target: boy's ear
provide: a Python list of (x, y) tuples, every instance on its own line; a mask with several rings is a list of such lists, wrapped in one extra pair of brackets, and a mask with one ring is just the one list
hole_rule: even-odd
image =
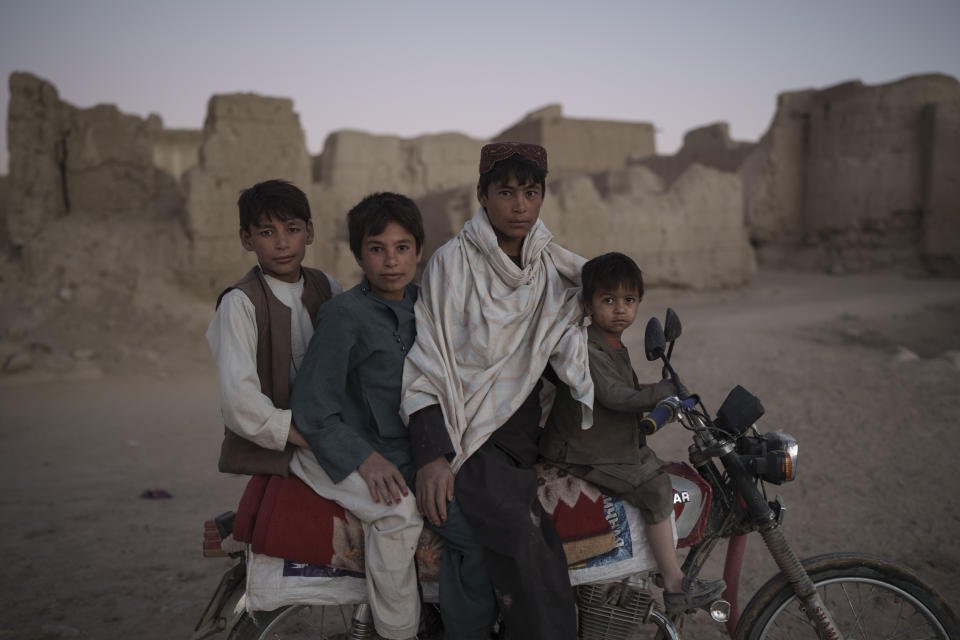
[(310, 245), (314, 240), (315, 235), (314, 231), (314, 227), (311, 221), (307, 221), (305, 227), (306, 237), (305, 244)]
[(239, 235), (241, 242), (242, 246), (248, 251), (256, 251), (249, 230), (241, 227), (239, 231)]
[(485, 192), (481, 188), (479, 184), (477, 187), (477, 199), (481, 206), (485, 208), (487, 203), (487, 196)]

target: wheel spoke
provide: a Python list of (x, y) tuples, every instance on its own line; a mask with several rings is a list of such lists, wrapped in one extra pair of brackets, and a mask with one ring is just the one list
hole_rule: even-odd
[[(850, 609), (855, 624), (860, 634), (860, 638), (867, 638), (866, 632), (863, 626), (863, 617), (861, 613), (866, 610), (861, 606), (859, 607), (855, 606), (851, 598), (846, 583), (839, 583), (840, 590)], [(859, 588), (856, 589), (858, 597), (861, 592)], [(826, 586), (824, 589), (824, 594), (826, 594)]]
[[(253, 616), (246, 615), (238, 626), (237, 639), (242, 640), (331, 640), (337, 638), (345, 638), (350, 629), (353, 606), (293, 606), (270, 612), (259, 612)], [(332, 612), (333, 607), (338, 611)]]
[[(821, 600), (845, 638), (853, 640), (948, 640), (957, 628), (956, 617), (930, 587), (902, 566), (871, 556), (860, 554), (833, 554), (808, 561), (812, 567), (808, 571)], [(754, 621), (743, 636), (749, 640), (817, 640), (817, 632), (791, 587), (781, 575), (764, 587), (744, 613), (742, 619)]]

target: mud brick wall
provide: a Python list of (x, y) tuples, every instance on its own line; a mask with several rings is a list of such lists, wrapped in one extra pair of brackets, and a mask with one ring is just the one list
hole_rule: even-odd
[(518, 141), (540, 144), (548, 149), (550, 173), (553, 177), (565, 177), (617, 168), (623, 168), (631, 155), (650, 155), (655, 153), (655, 138), (653, 124), (643, 122), (625, 122), (568, 118), (563, 116), (560, 105), (551, 105), (527, 115), (517, 123), (494, 137), (494, 141)]

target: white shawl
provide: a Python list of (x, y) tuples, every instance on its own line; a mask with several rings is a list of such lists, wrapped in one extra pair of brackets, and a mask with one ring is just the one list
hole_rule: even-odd
[(482, 206), (459, 234), (435, 252), (424, 270), (420, 295), (415, 307), (417, 338), (405, 361), (400, 412), (404, 420), (420, 409), (439, 402), (456, 455), (451, 465), (454, 471), (514, 414), (531, 392), (549, 361), (560, 379), (569, 386), (574, 398), (583, 403), (583, 428), (592, 425), (593, 386), (589, 371), (586, 333), (580, 296), (580, 270), (585, 259), (555, 244), (546, 226), (539, 219), (522, 242), (521, 270), (498, 246), (496, 235)]

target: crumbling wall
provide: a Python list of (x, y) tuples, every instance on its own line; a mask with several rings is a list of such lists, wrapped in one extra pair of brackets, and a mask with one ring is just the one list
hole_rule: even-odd
[(449, 189), (475, 180), (480, 148), (486, 142), (457, 133), (444, 133), (405, 139), (395, 136), (375, 135), (358, 131), (343, 130), (332, 133), (327, 137), (319, 163), (318, 181), (356, 198), (375, 191), (396, 191), (415, 198), (427, 193)]
[(464, 223), (471, 218), (478, 207), (475, 184), (470, 184), (448, 190), (429, 194), (416, 199), (423, 216), (425, 230), (424, 261), (438, 248), (462, 229)]
[(810, 105), (815, 92), (807, 90), (779, 94), (776, 112), (770, 127), (742, 164), (740, 170), (744, 188), (744, 217), (753, 242), (761, 249), (760, 258), (763, 263), (763, 248), (769, 245), (796, 245), (801, 241), (803, 233), (803, 220), (806, 147), (808, 143)]
[[(639, 258), (655, 283), (701, 287), (734, 285), (751, 277), (754, 254), (744, 243), (744, 225), (763, 263), (845, 270), (921, 262), (941, 272), (960, 262), (960, 92), (956, 79), (930, 74), (872, 88), (851, 82), (821, 91), (808, 90), (782, 94), (770, 128), (757, 145), (730, 140), (727, 124), (717, 123), (688, 132), (680, 152), (670, 157), (655, 156), (651, 124), (567, 119), (558, 104), (531, 113), (496, 137), (542, 143), (549, 151), (551, 174), (544, 215), (560, 242), (586, 255), (618, 248)], [(317, 239), (308, 251), (306, 264), (324, 268), (351, 285), (360, 274), (347, 245), (344, 213), (364, 195), (377, 190), (397, 190), (418, 200), (429, 228), (425, 256), (456, 232), (476, 207), (474, 188), (480, 141), (454, 132), (408, 139), (344, 130), (329, 136), (322, 154), (310, 159), (291, 100), (244, 94), (211, 97), (203, 132), (165, 130), (159, 117), (138, 118), (107, 104), (81, 110), (60, 100), (54, 86), (29, 74), (11, 75), (8, 129), (10, 163), (5, 212), (0, 205), (0, 243), (28, 273), (45, 274), (68, 289), (81, 277), (108, 279), (125, 292), (135, 292), (146, 272), (175, 268), (189, 288), (208, 297), (233, 281), (254, 262), (238, 243), (236, 201), (240, 191), (258, 181), (277, 177), (290, 180), (308, 192)], [(162, 238), (163, 256), (123, 237), (105, 244), (96, 231), (105, 225), (142, 238)]]
[(753, 250), (749, 243), (743, 221), (742, 186), (737, 175), (693, 164), (667, 188), (662, 180), (646, 167), (631, 167), (591, 177), (585, 176), (552, 182), (542, 216), (558, 243), (586, 257), (591, 257), (610, 251), (620, 251), (634, 258), (642, 268), (649, 284), (701, 288), (737, 286), (747, 282), (754, 276), (756, 265)]
[(81, 109), (60, 100), (54, 85), (27, 73), (13, 73), (10, 79), (11, 94), (8, 127), (10, 171), (6, 181), (6, 215), (0, 215), (3, 274), (0, 281), (0, 342), (23, 342), (39, 331), (70, 335), (79, 330), (105, 335), (151, 316), (170, 299), (168, 286), (174, 269), (185, 260), (186, 237), (182, 224), (182, 200), (171, 178), (152, 163), (152, 135), (162, 127), (159, 117), (142, 118), (122, 113), (110, 104)]
[(155, 168), (153, 162), (153, 135), (163, 127), (158, 116), (144, 119), (134, 115), (121, 113), (115, 105), (103, 104), (87, 109), (80, 109), (64, 104), (62, 109), (64, 132), (65, 203), (68, 210), (103, 215), (125, 212), (138, 214), (148, 209), (156, 197)]
[[(541, 216), (558, 244), (588, 258), (611, 251), (620, 251), (634, 258), (645, 272), (645, 282), (653, 286), (678, 286), (698, 289), (737, 286), (748, 282), (756, 272), (756, 261), (744, 227), (741, 183), (736, 175), (693, 164), (669, 187), (648, 168), (639, 166), (550, 181)], [(478, 208), (474, 189), (462, 187), (419, 201), (423, 211), (439, 226), (445, 225), (455, 234)]]
[(924, 171), (923, 202), (924, 224), (923, 251), (926, 264), (935, 272), (960, 273), (960, 101), (948, 103), (932, 104), (926, 106), (923, 113), (924, 147)]
[(691, 165), (695, 163), (723, 171), (737, 172), (756, 145), (752, 143), (732, 140), (729, 133), (729, 125), (723, 121), (688, 131), (684, 136), (683, 145), (675, 155), (655, 155), (643, 157), (635, 156), (628, 159), (628, 164), (646, 166), (655, 172), (668, 184), (672, 183)]
[(841, 230), (862, 227), (866, 221), (889, 218), (892, 212), (907, 212), (917, 216), (922, 206), (923, 186), (922, 154), (919, 132), (922, 105), (948, 100), (956, 90), (957, 82), (942, 76), (917, 76), (894, 83), (876, 86), (865, 86), (860, 82), (849, 82), (817, 92), (810, 105), (809, 116), (810, 122), (806, 157), (804, 213), (808, 227), (820, 230)]
[(919, 139), (920, 111), (939, 91), (942, 83), (918, 76), (892, 84), (868, 87), (859, 82), (844, 83), (817, 93), (813, 98), (809, 115), (810, 122), (805, 161), (803, 215), (805, 230), (829, 249), (832, 268), (860, 270), (888, 263), (895, 264), (919, 260), (922, 240), (923, 159)]
[(161, 129), (153, 134), (153, 164), (171, 175), (179, 185), (185, 172), (197, 164), (199, 159), (199, 148), (203, 140), (202, 131), (190, 129)]
[(11, 246), (10, 241), (9, 234), (7, 230), (7, 213), (8, 191), (8, 177), (4, 175), (0, 175), (0, 254), (4, 254), (8, 252)]
[(7, 228), (11, 243), (21, 247), (37, 234), (47, 221), (63, 215), (66, 211), (64, 165), (63, 107), (55, 86), (29, 73), (13, 72), (9, 78), (10, 98), (8, 110), (7, 133), (9, 156), (9, 190)]
[[(52, 84), (28, 73), (13, 73), (10, 78), (11, 95), (8, 128), (10, 167), (5, 225), (10, 244), (16, 251), (16, 266), (29, 282), (40, 287), (41, 296), (47, 287), (55, 286), (54, 291), (79, 291), (91, 305), (107, 290), (116, 301), (128, 301), (144, 279), (163, 272), (176, 262), (180, 244), (186, 244), (181, 227), (182, 201), (174, 183), (152, 163), (152, 137), (163, 126), (158, 116), (145, 118), (122, 113), (113, 104), (81, 109), (61, 100)], [(147, 256), (156, 257), (160, 251), (167, 259), (143, 262)], [(150, 250), (147, 245), (164, 246), (163, 251)]]
[(872, 87), (853, 81), (822, 90), (782, 94), (772, 126), (740, 170), (744, 178), (747, 222), (763, 262), (844, 271), (861, 271), (888, 267), (918, 269), (930, 253), (943, 256), (960, 254), (956, 238), (947, 230), (960, 223), (951, 177), (960, 163), (960, 145), (950, 144), (952, 111), (960, 102), (960, 86), (954, 78), (932, 73)]
[(20, 247), (28, 245), (47, 224), (69, 214), (88, 214), (95, 217), (127, 216), (148, 217), (155, 215), (177, 216), (181, 208), (177, 188), (168, 175), (154, 165), (154, 138), (163, 131), (159, 116), (144, 118), (120, 112), (114, 105), (103, 104), (82, 109), (60, 100), (55, 87), (47, 81), (27, 73), (12, 73), (10, 79), (11, 99), (7, 126), (10, 160), (8, 212), (6, 226), (12, 243)]
[[(237, 200), (241, 190), (263, 180), (278, 178), (287, 180), (309, 193), (311, 168), (303, 131), (291, 100), (248, 94), (214, 95), (209, 101), (198, 164), (187, 171), (183, 178), (186, 196), (186, 217), (190, 243), (189, 265), (184, 274), (184, 284), (200, 294), (211, 295), (231, 284), (256, 262), (240, 245), (238, 238)], [(315, 245), (308, 247), (307, 264), (314, 264)], [(324, 232), (322, 219), (318, 231)]]
[(424, 259), (453, 234), (441, 213), (434, 210), (433, 203), (443, 199), (448, 191), (475, 184), (480, 147), (486, 142), (456, 133), (447, 133), (405, 138), (345, 130), (332, 133), (326, 139), (322, 153), (312, 159), (313, 176), (316, 181), (311, 192), (311, 201), (315, 216), (324, 221), (325, 244), (318, 252), (319, 266), (331, 272), (348, 285), (360, 280), (361, 272), (349, 248), (345, 217), (346, 212), (364, 196), (377, 191), (393, 191), (409, 196), (419, 203), (424, 218), (426, 235)]
[(547, 148), (551, 176), (555, 178), (597, 172), (624, 167), (629, 156), (647, 156), (655, 153), (654, 129), (652, 124), (643, 122), (627, 122), (565, 118), (560, 105), (550, 105), (526, 115), (518, 122), (495, 136), (494, 141), (518, 141), (539, 144)]

